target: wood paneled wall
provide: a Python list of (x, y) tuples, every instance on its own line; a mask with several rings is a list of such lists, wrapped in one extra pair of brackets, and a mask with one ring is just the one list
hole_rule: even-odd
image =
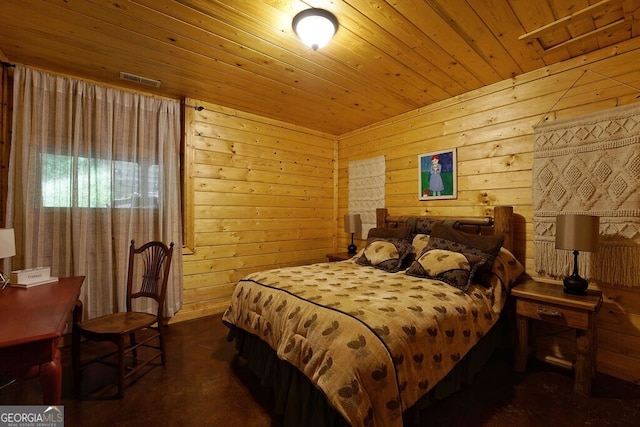
[[(298, 265), (324, 261), (327, 253), (334, 252), (336, 227), (335, 217), (336, 161), (335, 137), (284, 123), (192, 100), (186, 100), (185, 123), (184, 205), (186, 246), (184, 254), (184, 306), (171, 322), (185, 320), (223, 311), (228, 305), (233, 287), (238, 280), (251, 272), (291, 265)], [(190, 106), (203, 106), (201, 112)]]
[[(386, 206), (392, 214), (486, 215), (497, 205), (513, 205), (516, 217), (515, 234), (515, 254), (525, 263), (527, 272), (534, 275), (533, 260), (532, 201), (533, 125), (546, 120), (579, 115), (639, 101), (640, 89), (640, 42), (632, 41), (554, 66), (545, 68), (432, 105), (339, 137), (338, 202), (338, 219), (346, 212), (348, 205), (348, 161), (386, 155)], [(631, 381), (640, 382), (640, 289), (618, 288), (604, 288), (605, 301), (598, 319), (598, 370)], [(454, 200), (418, 201), (418, 155), (428, 152), (457, 147), (458, 167), (458, 198)], [(545, 352), (561, 353), (557, 342), (547, 342)], [(338, 247), (347, 246), (347, 236), (338, 232)]]
[[(173, 321), (178, 321), (223, 311), (236, 281), (249, 272), (282, 266), (322, 261), (326, 253), (347, 246), (349, 237), (343, 231), (342, 218), (348, 207), (348, 161), (386, 155), (386, 205), (393, 214), (447, 214), (488, 215), (496, 205), (506, 204), (515, 206), (515, 252), (533, 276), (533, 248), (531, 184), (533, 153), (533, 125), (543, 121), (578, 115), (638, 101), (640, 82), (640, 42), (632, 41), (554, 66), (532, 72), (338, 137), (336, 150), (335, 137), (207, 104), (202, 111), (186, 109), (186, 220), (193, 228), (187, 231), (190, 251), (184, 258), (184, 307)], [(640, 384), (640, 289), (602, 287), (605, 300), (598, 319), (598, 371)], [(422, 202), (418, 200), (418, 154), (455, 147), (458, 152), (458, 199)], [(539, 338), (540, 351), (560, 357), (572, 357), (571, 339), (565, 333)], [(187, 100), (187, 104), (200, 105), (197, 101)]]
[[(386, 204), (392, 214), (449, 214), (482, 215), (490, 213), (495, 205), (507, 204), (515, 207), (515, 253), (525, 264), (528, 272), (533, 272), (531, 169), (533, 158), (533, 125), (543, 120), (569, 117), (639, 101), (640, 73), (640, 40), (634, 39), (552, 67), (540, 69), (338, 137), (189, 99), (186, 105), (202, 105), (204, 110), (185, 108), (184, 201), (186, 246), (184, 260), (184, 306), (171, 322), (177, 322), (220, 312), (226, 308), (235, 282), (250, 272), (325, 260), (325, 254), (347, 246), (349, 237), (343, 231), (342, 218), (348, 207), (348, 161), (386, 155)], [(598, 371), (640, 384), (640, 289), (602, 287), (606, 299), (598, 317)], [(454, 147), (458, 150), (458, 198), (454, 200), (418, 201), (418, 154)], [(545, 351), (561, 357), (573, 351), (566, 333), (538, 338)]]

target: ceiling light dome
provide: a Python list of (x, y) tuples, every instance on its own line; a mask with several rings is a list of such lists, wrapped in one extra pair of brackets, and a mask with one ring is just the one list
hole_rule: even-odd
[(323, 9), (315, 8), (302, 11), (293, 18), (292, 26), (294, 31), (302, 41), (306, 45), (310, 47), (314, 50), (326, 46), (338, 29), (338, 20), (332, 13)]

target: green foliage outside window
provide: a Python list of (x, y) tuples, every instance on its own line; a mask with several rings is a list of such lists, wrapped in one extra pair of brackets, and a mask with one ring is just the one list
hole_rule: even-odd
[[(143, 168), (137, 163), (61, 155), (51, 154), (43, 154), (41, 158), (42, 162), (42, 206), (47, 207), (72, 207), (95, 208), (107, 207), (120, 208), (156, 208), (158, 204), (158, 165), (153, 165)], [(146, 169), (145, 175), (146, 179), (141, 179), (142, 169)]]

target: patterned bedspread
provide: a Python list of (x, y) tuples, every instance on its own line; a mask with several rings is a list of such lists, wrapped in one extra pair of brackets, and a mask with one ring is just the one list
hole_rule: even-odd
[(324, 393), (331, 404), (354, 426), (402, 426), (402, 411), (414, 403), (450, 371), (454, 366), (496, 322), (504, 301), (503, 292), (474, 285), (465, 293), (443, 282), (408, 276), (402, 272), (390, 273), (371, 267), (361, 266), (352, 261), (344, 261), (278, 269), (249, 275), (236, 285), (230, 306), (224, 315), (223, 320), (257, 336), (272, 347), (280, 358), (297, 367)]

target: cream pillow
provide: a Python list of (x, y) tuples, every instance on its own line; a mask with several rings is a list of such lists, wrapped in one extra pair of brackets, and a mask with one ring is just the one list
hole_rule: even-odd
[(403, 268), (403, 261), (411, 252), (412, 247), (409, 242), (403, 239), (374, 239), (368, 242), (360, 257), (355, 262), (361, 265), (370, 266), (390, 272), (396, 272)]
[(413, 239), (412, 242), (412, 246), (414, 247), (414, 251), (416, 256), (416, 258), (420, 256), (428, 244), (429, 240), (429, 235), (427, 234), (416, 234)]

